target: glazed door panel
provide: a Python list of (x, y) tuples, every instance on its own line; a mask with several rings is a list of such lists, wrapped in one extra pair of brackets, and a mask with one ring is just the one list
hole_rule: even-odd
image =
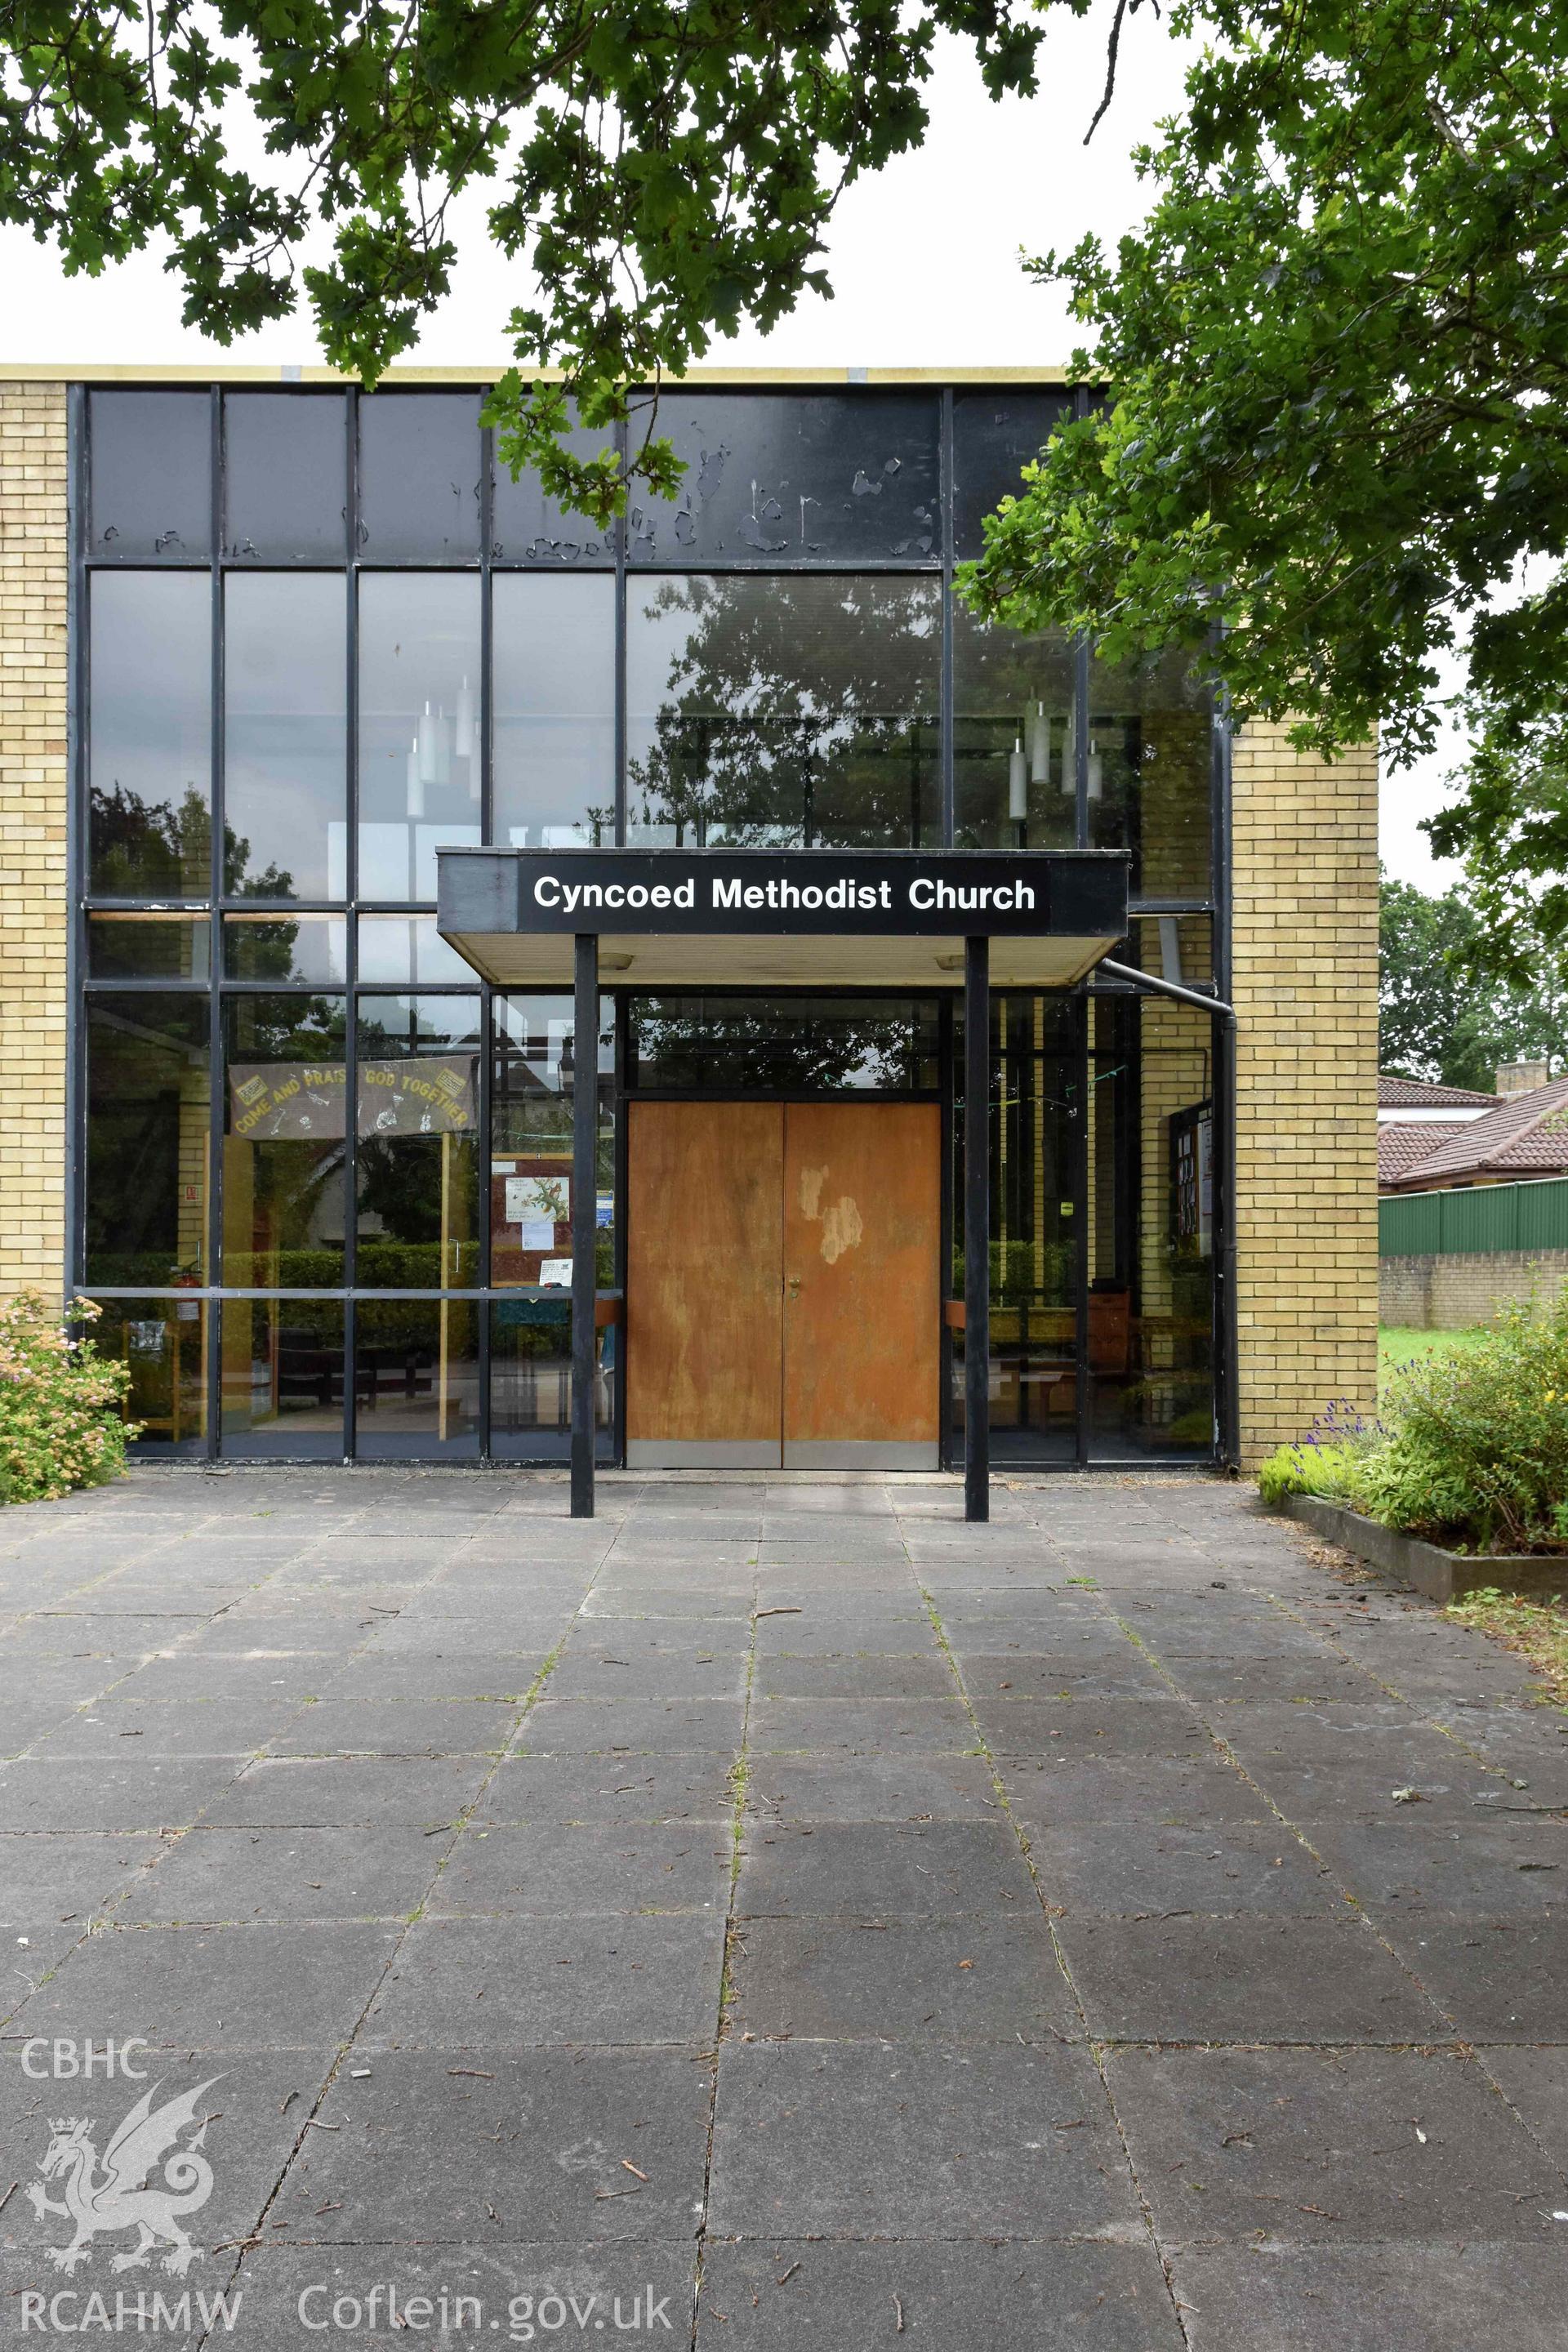
[(630, 1467), (778, 1467), (781, 1463), (784, 1107), (777, 1103), (633, 1102), (628, 1110), (626, 1376), (627, 1463)]
[(933, 1104), (792, 1104), (785, 1110), (784, 1196), (784, 1465), (802, 1468), (935, 1468), (939, 1456), (941, 1156), (939, 1108)]

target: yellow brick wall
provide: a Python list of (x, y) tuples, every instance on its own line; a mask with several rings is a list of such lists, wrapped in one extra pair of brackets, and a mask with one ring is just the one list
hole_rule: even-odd
[(0, 1064), (5, 1074), (6, 1116), (0, 1123), (0, 1295), (34, 1284), (58, 1296), (64, 1274), (68, 899), (67, 849), (67, 397), (64, 383), (0, 382)]
[(1243, 730), (1234, 748), (1234, 1002), (1237, 1010), (1237, 1207), (1239, 1403), (1243, 1463), (1250, 1465), (1279, 1444), (1299, 1438), (1329, 1401), (1342, 1397), (1364, 1411), (1375, 1405), (1378, 1280), (1376, 1150), (1377, 971), (1376, 753), (1367, 747), (1331, 765), (1295, 753), (1280, 727)]

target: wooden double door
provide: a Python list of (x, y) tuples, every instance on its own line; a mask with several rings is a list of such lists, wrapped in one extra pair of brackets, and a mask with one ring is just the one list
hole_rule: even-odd
[(934, 1468), (939, 1457), (941, 1164), (939, 1108), (921, 1103), (634, 1102), (629, 1106), (626, 1335), (626, 1454), (629, 1467)]

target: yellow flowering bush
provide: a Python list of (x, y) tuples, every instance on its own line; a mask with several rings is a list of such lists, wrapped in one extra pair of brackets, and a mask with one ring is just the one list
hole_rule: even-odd
[(126, 1441), (137, 1427), (121, 1420), (120, 1409), (132, 1378), (128, 1367), (101, 1358), (89, 1336), (74, 1337), (68, 1326), (88, 1326), (100, 1311), (90, 1300), (72, 1300), (62, 1318), (38, 1292), (29, 1290), (0, 1304), (0, 1501), (17, 1503), (58, 1497), (78, 1488), (106, 1483), (123, 1473)]

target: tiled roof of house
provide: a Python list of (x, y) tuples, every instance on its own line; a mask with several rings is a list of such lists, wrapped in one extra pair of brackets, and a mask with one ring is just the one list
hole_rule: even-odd
[(1496, 1094), (1442, 1085), (1415, 1081), (1380, 1073), (1378, 1082), (1378, 1108), (1436, 1108), (1451, 1107), (1490, 1107), (1500, 1099)]
[(1469, 1129), (1464, 1122), (1447, 1123), (1435, 1120), (1427, 1122), (1384, 1122), (1377, 1129), (1378, 1177), (1380, 1190), (1395, 1185), (1442, 1145)]
[(1483, 1118), (1467, 1123), (1394, 1179), (1399, 1189), (1410, 1190), (1447, 1185), (1481, 1177), (1499, 1179), (1568, 1174), (1568, 1076), (1503, 1102)]

